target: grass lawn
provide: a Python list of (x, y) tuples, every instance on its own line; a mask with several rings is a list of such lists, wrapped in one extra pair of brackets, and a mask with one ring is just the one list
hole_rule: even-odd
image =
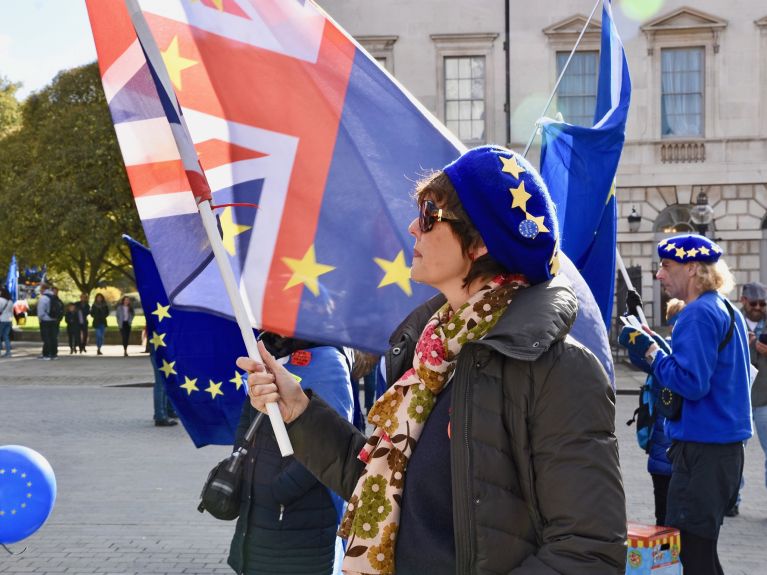
[[(39, 321), (37, 316), (27, 316), (25, 325), (19, 327), (24, 331), (39, 331)], [(132, 330), (140, 330), (144, 328), (146, 323), (144, 315), (136, 315), (132, 323)], [(117, 321), (115, 316), (109, 316), (107, 319), (107, 331), (118, 331)], [(61, 323), (62, 327), (67, 327), (63, 319)], [(88, 324), (92, 324), (92, 320), (90, 320)]]

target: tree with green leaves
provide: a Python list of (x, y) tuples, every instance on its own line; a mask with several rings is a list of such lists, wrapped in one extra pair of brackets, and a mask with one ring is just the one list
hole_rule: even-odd
[(121, 276), (132, 277), (129, 254), (121, 238), (123, 232), (142, 240), (143, 233), (135, 207), (101, 84), (96, 63), (61, 72), (45, 89), (31, 95), (22, 105), (22, 127), (0, 140), (0, 256), (15, 252), (22, 261), (47, 263), (49, 270), (68, 275), (80, 291), (88, 293), (97, 285)]
[(19, 102), (17, 101), (16, 92), (21, 85), (18, 83), (12, 83), (7, 78), (0, 76), (0, 139), (18, 129), (21, 123), (21, 114)]

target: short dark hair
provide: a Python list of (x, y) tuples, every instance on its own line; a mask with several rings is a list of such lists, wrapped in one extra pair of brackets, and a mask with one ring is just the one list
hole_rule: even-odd
[[(418, 205), (427, 199), (431, 199), (440, 207), (452, 213), (457, 220), (448, 222), (455, 237), (459, 240), (463, 254), (468, 256), (471, 249), (484, 244), (481, 235), (468, 216), (450, 179), (443, 171), (438, 171), (421, 179), (416, 185), (415, 198)], [(510, 272), (488, 253), (474, 260), (467, 274), (463, 279), (463, 286), (467, 287), (478, 278), (491, 278), (501, 274), (506, 274)]]

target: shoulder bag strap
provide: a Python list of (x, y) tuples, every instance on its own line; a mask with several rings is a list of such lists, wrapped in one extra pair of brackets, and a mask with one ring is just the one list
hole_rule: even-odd
[(725, 337), (720, 344), (718, 348), (718, 352), (720, 352), (724, 349), (731, 339), (733, 335), (735, 326), (735, 314), (734, 309), (730, 302), (724, 297), (722, 299), (724, 303), (728, 310), (730, 317), (730, 323), (728, 331)]

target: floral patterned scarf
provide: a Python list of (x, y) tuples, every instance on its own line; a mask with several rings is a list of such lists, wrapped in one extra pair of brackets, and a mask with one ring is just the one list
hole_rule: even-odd
[(447, 303), (438, 310), (427, 323), (416, 345), (412, 367), (378, 399), (368, 414), (368, 422), (377, 427), (357, 457), (367, 464), (355, 488), (339, 530), (339, 535), (348, 540), (342, 571), (347, 574), (377, 575), (394, 574), (394, 552), (406, 466), (439, 394), (452, 375), (456, 365), (457, 356), (466, 342), (481, 339), (490, 331), (511, 302), (514, 290), (529, 286), (524, 276), (499, 275), (472, 296), (463, 306), (453, 313)]

